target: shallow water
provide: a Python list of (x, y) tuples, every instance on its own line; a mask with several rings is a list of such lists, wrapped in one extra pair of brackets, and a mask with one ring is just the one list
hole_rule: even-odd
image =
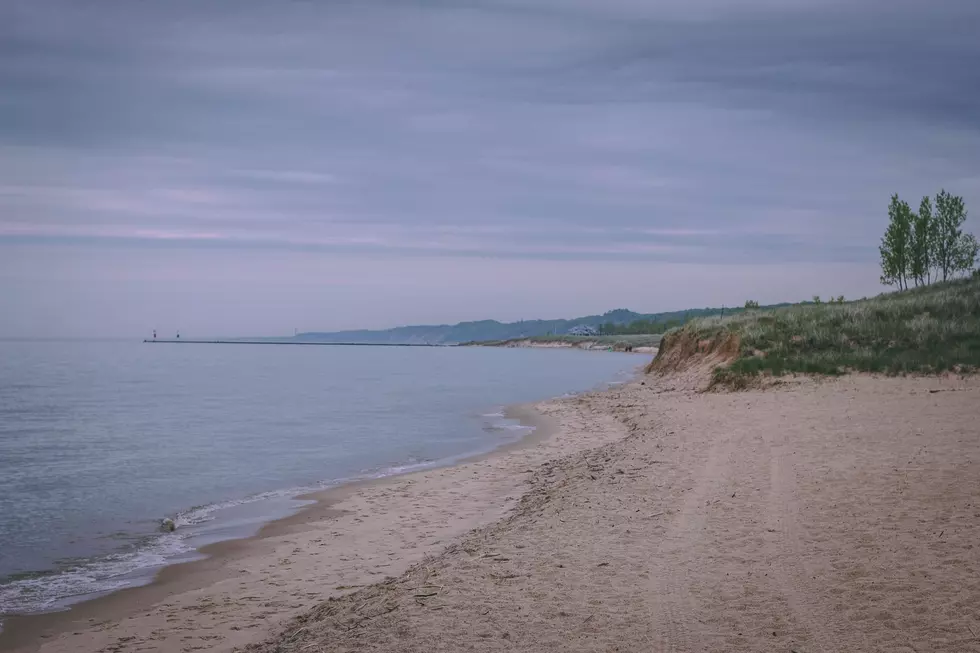
[[(627, 378), (645, 359), (629, 355), (569, 350), (447, 348), (302, 347), (227, 345), (151, 345), (129, 342), (0, 342), (0, 615), (62, 608), (74, 601), (149, 580), (160, 566), (196, 557), (195, 549), (207, 543), (252, 534), (264, 523), (300, 508), (299, 493), (358, 478), (387, 475), (448, 462), (519, 439), (527, 431), (501, 414), (502, 406), (575, 392)], [(158, 532), (162, 518), (173, 517), (179, 528), (172, 534)]]

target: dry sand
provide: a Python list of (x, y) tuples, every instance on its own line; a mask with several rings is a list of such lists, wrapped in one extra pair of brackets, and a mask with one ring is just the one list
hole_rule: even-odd
[[(252, 641), (251, 653), (331, 651), (441, 651), (486, 650), (555, 651), (980, 651), (980, 379), (852, 377), (731, 394), (700, 394), (653, 379), (539, 406), (554, 428), (535, 444), (479, 461), (359, 488), (298, 518), (277, 524), (255, 541), (229, 545), (211, 560), (184, 566), (155, 586), (112, 596), (93, 615), (76, 609), (74, 631), (63, 621), (47, 625), (60, 635), (45, 638), (41, 651), (163, 651), (226, 650)], [(11, 630), (35, 641), (40, 622), (27, 620)]]

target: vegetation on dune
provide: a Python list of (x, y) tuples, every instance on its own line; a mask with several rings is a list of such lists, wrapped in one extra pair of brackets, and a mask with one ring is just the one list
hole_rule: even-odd
[(882, 295), (872, 299), (843, 303), (809, 303), (768, 311), (750, 311), (724, 318), (705, 318), (694, 320), (665, 338), (665, 350), (675, 332), (694, 342), (710, 342), (735, 337), (739, 349), (732, 362), (714, 369), (715, 381), (735, 386), (743, 385), (748, 378), (763, 373), (778, 375), (793, 373), (839, 374), (858, 371), (898, 374), (910, 372), (977, 371), (980, 367), (980, 274), (973, 277)]
[(669, 371), (682, 368), (700, 360), (707, 364), (723, 363), (714, 368), (714, 382), (740, 388), (760, 374), (810, 373), (835, 375), (855, 371), (894, 374), (980, 371), (980, 270), (972, 272), (980, 247), (975, 236), (962, 230), (968, 212), (962, 199), (943, 190), (935, 197), (935, 207), (929, 197), (923, 198), (916, 213), (894, 194), (888, 208), (889, 222), (880, 246), (882, 283), (898, 286), (899, 291), (853, 302), (845, 302), (842, 296), (824, 302), (816, 295), (812, 301), (772, 310), (759, 309), (758, 302), (749, 299), (740, 313), (695, 319), (665, 335), (651, 370)]

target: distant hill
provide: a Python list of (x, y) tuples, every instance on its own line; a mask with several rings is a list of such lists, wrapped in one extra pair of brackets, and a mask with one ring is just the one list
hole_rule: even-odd
[[(722, 308), (703, 308), (659, 313), (643, 314), (624, 309), (616, 309), (601, 315), (593, 315), (571, 319), (537, 320), (503, 323), (493, 320), (463, 322), (452, 325), (432, 325), (406, 326), (383, 330), (354, 330), (334, 332), (310, 332), (298, 334), (294, 340), (364, 343), (452, 344), (478, 341), (507, 340), (526, 337), (565, 334), (573, 327), (583, 325), (598, 327), (604, 324), (626, 325), (639, 320), (645, 320), (654, 322), (681, 321), (692, 318), (721, 314)], [(723, 309), (727, 312), (741, 309)]]

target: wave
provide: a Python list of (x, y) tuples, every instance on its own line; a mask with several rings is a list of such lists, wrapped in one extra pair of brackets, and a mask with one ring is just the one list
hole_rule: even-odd
[(69, 569), (20, 576), (0, 585), (0, 615), (37, 613), (64, 609), (74, 603), (116, 590), (149, 582), (151, 577), (141, 578), (147, 570), (160, 568), (176, 558), (192, 553), (195, 549), (187, 543), (187, 534), (175, 532), (149, 537), (132, 551), (116, 553), (78, 563)]
[(507, 417), (503, 408), (499, 410), (481, 415), (484, 420), (484, 430), (494, 432), (502, 432), (514, 434), (521, 433), (528, 433), (534, 430), (534, 427), (521, 424), (519, 420)]

